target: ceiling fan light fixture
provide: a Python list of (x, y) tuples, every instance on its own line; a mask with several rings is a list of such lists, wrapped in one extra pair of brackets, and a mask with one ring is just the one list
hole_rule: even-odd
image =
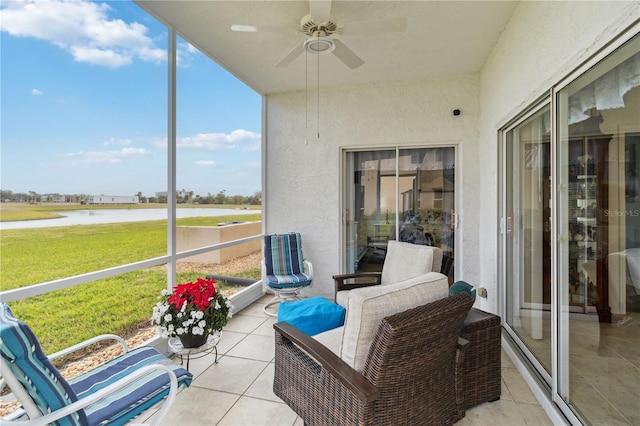
[(328, 53), (332, 52), (335, 48), (335, 44), (331, 39), (324, 37), (315, 37), (307, 39), (304, 43), (304, 48), (306, 52), (315, 54)]

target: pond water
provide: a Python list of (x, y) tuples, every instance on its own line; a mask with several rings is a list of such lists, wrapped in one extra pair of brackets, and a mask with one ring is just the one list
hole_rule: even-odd
[[(37, 228), (78, 225), (88, 225), (112, 223), (160, 220), (167, 219), (167, 210), (161, 208), (157, 209), (117, 209), (83, 210), (59, 212), (63, 217), (52, 219), (34, 220), (26, 221), (4, 222), (0, 223), (0, 230)], [(209, 217), (235, 215), (256, 214), (262, 212), (258, 210), (229, 209), (211, 208), (179, 208), (175, 210), (177, 218), (196, 217), (204, 216)]]

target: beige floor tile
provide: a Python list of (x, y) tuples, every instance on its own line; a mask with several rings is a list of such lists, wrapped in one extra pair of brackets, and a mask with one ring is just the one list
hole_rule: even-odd
[(268, 426), (272, 425), (277, 426), (283, 426), (294, 425), (297, 415), (288, 406), (283, 403), (269, 401), (243, 396), (238, 401), (218, 424), (220, 426), (224, 425), (235, 426), (241, 425), (248, 426)]
[(465, 417), (455, 424), (458, 426), (487, 426), (492, 425), (517, 426), (526, 424), (524, 418), (518, 408), (518, 403), (511, 401), (501, 400), (490, 403), (485, 403), (466, 411)]
[(266, 361), (270, 361), (274, 358), (275, 350), (275, 338), (272, 336), (266, 336), (251, 334), (244, 339), (232, 348), (228, 353), (229, 356)]
[(537, 400), (531, 391), (529, 387), (517, 369), (503, 368), (502, 371), (502, 376), (505, 383), (515, 402), (533, 404), (538, 404)]
[(504, 368), (516, 368), (509, 356), (508, 356), (504, 350), (501, 350), (501, 367)]
[(273, 317), (268, 317), (266, 321), (255, 330), (252, 334), (274, 337), (274, 331), (273, 324), (277, 322), (277, 318)]
[(261, 317), (238, 314), (233, 317), (228, 323), (225, 327), (223, 331), (231, 331), (243, 333), (251, 333), (259, 327), (269, 317)]
[(258, 377), (254, 383), (249, 387), (245, 393), (246, 396), (248, 396), (260, 399), (265, 399), (277, 402), (283, 402), (280, 398), (274, 394), (273, 390), (274, 374), (274, 363), (270, 363)]
[(629, 425), (629, 423), (617, 410), (613, 408), (599, 392), (592, 386), (585, 382), (579, 382), (572, 385), (570, 389), (570, 397), (573, 405), (579, 409), (592, 425), (608, 425), (612, 426), (619, 425)]
[(513, 397), (503, 378), (501, 378), (501, 392), (500, 399), (508, 400), (509, 401), (514, 401)]
[(243, 394), (269, 364), (266, 362), (246, 359), (233, 357), (228, 355), (223, 355), (217, 364), (213, 365), (206, 370), (193, 381), (192, 387), (204, 388), (238, 394)]
[(222, 333), (221, 338), (218, 344), (218, 352), (220, 356), (227, 353), (235, 346), (246, 337), (247, 337), (248, 333), (243, 333), (230, 331), (225, 328)]
[(540, 405), (534, 404), (517, 403), (517, 408), (520, 413), (524, 419), (526, 425), (541, 426), (552, 426), (553, 424), (546, 414), (544, 410)]
[(241, 313), (243, 315), (255, 316), (260, 317), (267, 317), (263, 310), (264, 306), (265, 306), (268, 299), (265, 299), (264, 303), (254, 303), (250, 306), (242, 310)]
[(178, 425), (215, 425), (225, 416), (238, 400), (240, 396), (229, 393), (194, 387), (190, 387), (179, 394), (169, 413), (163, 418), (160, 424), (173, 426)]

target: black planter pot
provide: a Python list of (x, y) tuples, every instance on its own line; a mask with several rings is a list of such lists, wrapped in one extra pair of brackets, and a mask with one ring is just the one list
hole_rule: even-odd
[(195, 348), (199, 347), (203, 345), (207, 342), (208, 335), (206, 334), (200, 335), (187, 334), (178, 336), (184, 348)]

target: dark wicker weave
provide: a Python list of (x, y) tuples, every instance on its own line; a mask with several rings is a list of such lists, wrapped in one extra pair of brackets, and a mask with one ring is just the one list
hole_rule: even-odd
[(469, 346), (465, 353), (462, 373), (465, 405), (466, 410), (484, 402), (499, 400), (501, 393), (501, 322), (500, 317), (472, 307), (464, 322), (462, 337), (470, 342)]
[(474, 301), (466, 294), (461, 293), (382, 319), (373, 341), (362, 374), (355, 371), (327, 348), (289, 324), (283, 322), (275, 324), (276, 338), (274, 392), (286, 403), (309, 425), (407, 425), (452, 424), (464, 414), (464, 396), (460, 386), (461, 375), (456, 376), (464, 359), (465, 340), (459, 338), (464, 320)]

